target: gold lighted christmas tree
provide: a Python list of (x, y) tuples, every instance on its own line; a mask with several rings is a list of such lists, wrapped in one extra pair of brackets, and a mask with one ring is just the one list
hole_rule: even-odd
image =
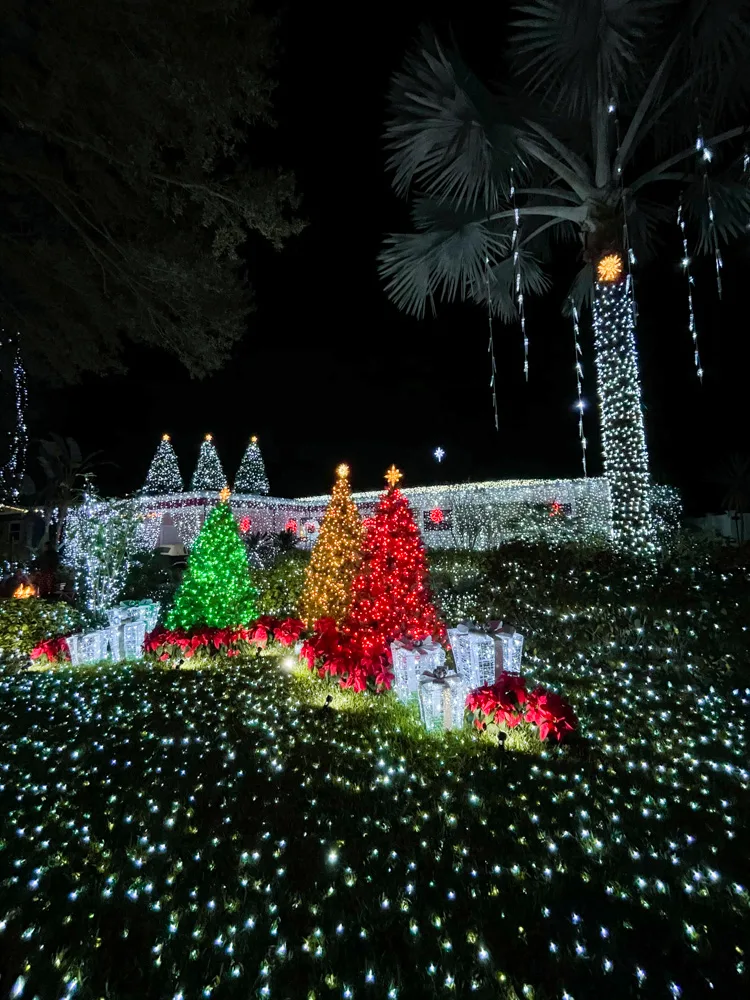
[(348, 479), (349, 467), (343, 464), (337, 467), (337, 478), (322, 523), (318, 539), (313, 549), (306, 575), (300, 610), (300, 617), (311, 627), (319, 618), (333, 618), (338, 625), (347, 615), (352, 603), (352, 584), (360, 566), (364, 530), (357, 508), (352, 498)]

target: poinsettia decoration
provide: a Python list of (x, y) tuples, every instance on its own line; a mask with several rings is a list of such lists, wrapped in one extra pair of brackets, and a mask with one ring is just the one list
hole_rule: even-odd
[(560, 742), (566, 734), (577, 730), (578, 722), (572, 707), (563, 697), (540, 686), (531, 691), (527, 691), (525, 678), (519, 675), (502, 673), (494, 684), (481, 687), (470, 692), (466, 700), (466, 709), (475, 727), (483, 731), (491, 723), (509, 730), (523, 722), (537, 726), (540, 740), (546, 741), (550, 736)]
[(200, 649), (209, 655), (235, 656), (253, 649), (263, 649), (274, 641), (287, 648), (300, 639), (304, 625), (300, 620), (289, 618), (281, 621), (271, 616), (262, 616), (250, 625), (233, 628), (219, 628), (207, 627), (188, 629), (158, 629), (146, 636), (144, 650), (155, 654), (159, 660), (165, 661), (177, 656), (190, 660)]
[(316, 670), (320, 677), (338, 677), (341, 687), (350, 688), (356, 692), (363, 692), (369, 687), (379, 691), (390, 689), (392, 679), (390, 647), (369, 630), (358, 629), (340, 630), (332, 618), (323, 618), (315, 622), (312, 636), (303, 644), (300, 656), (311, 670)]
[(58, 663), (70, 661), (70, 654), (68, 645), (65, 637), (60, 637), (49, 639), (42, 642), (31, 651), (30, 656), (31, 660), (35, 661), (43, 657), (50, 663)]

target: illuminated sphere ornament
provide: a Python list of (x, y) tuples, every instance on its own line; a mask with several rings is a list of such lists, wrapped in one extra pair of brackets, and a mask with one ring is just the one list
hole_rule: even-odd
[[(358, 509), (352, 498), (348, 475), (349, 467), (342, 463), (336, 468), (337, 477), (319, 532), (306, 573), (300, 608), (300, 617), (311, 627), (319, 618), (332, 618), (338, 625), (347, 617), (352, 604), (352, 585), (360, 566), (364, 531)], [(307, 522), (306, 529), (309, 537), (317, 532), (316, 522)]]
[(597, 264), (597, 279), (599, 282), (610, 283), (618, 282), (623, 276), (623, 262), (621, 256), (616, 253), (610, 253), (601, 257)]

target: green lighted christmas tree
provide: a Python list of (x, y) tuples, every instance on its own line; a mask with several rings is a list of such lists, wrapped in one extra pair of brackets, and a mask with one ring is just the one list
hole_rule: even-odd
[(190, 628), (194, 626), (229, 627), (246, 624), (256, 617), (255, 602), (256, 592), (251, 583), (246, 551), (229, 503), (229, 490), (225, 489), (220, 493), (221, 500), (205, 521), (190, 554), (187, 571), (167, 619), (168, 628)]

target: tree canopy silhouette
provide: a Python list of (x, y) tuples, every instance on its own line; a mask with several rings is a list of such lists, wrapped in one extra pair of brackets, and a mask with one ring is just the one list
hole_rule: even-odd
[(262, 162), (263, 129), (272, 127), (274, 26), (252, 0), (113, 0), (7, 1), (0, 16), (0, 193), (4, 220), (0, 237), (0, 307), (5, 328), (18, 329), (27, 362), (34, 371), (70, 381), (84, 371), (118, 369), (126, 341), (157, 345), (172, 353), (196, 376), (215, 370), (226, 360), (233, 343), (244, 331), (253, 300), (238, 250), (249, 234), (257, 234), (277, 248), (300, 227), (293, 177)]

